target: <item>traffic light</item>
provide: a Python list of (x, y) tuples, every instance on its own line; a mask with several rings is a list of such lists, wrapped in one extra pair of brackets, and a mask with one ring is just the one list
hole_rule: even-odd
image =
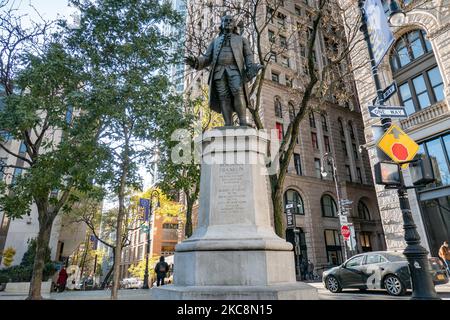
[(399, 165), (395, 163), (389, 162), (380, 162), (375, 164), (374, 168), (375, 172), (375, 179), (377, 184), (385, 185), (390, 186), (401, 186), (400, 170)]
[(425, 155), (421, 155), (418, 159), (410, 164), (410, 172), (413, 185), (417, 186), (420, 185), (425, 185), (431, 183), (435, 181), (432, 168), (430, 158)]

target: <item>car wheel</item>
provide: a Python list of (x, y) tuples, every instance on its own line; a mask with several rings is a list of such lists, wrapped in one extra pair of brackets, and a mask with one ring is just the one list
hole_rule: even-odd
[(387, 291), (389, 295), (398, 296), (404, 295), (406, 293), (406, 289), (404, 285), (397, 276), (393, 275), (389, 275), (385, 277), (384, 282), (384, 286)]
[(338, 280), (333, 276), (328, 276), (326, 280), (326, 286), (329, 291), (333, 293), (338, 293), (342, 291), (342, 288)]

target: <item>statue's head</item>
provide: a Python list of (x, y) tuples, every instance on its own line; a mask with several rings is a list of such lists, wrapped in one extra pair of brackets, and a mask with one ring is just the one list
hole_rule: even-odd
[(221, 22), (221, 27), (220, 29), (221, 33), (227, 32), (228, 33), (232, 33), (232, 32), (236, 33), (237, 31), (237, 27), (234, 18), (230, 15), (226, 15), (222, 17)]

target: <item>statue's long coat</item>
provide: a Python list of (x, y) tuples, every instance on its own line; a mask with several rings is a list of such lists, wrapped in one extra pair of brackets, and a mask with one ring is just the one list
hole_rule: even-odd
[[(212, 41), (204, 55), (198, 57), (198, 63), (197, 70), (202, 69), (211, 65), (208, 81), (210, 90), (209, 95), (209, 104), (211, 109), (221, 114), (221, 110), (218, 97), (214, 85), (213, 77), (218, 57), (224, 41), (224, 35), (220, 35)], [(247, 104), (249, 104), (249, 91), (246, 82), (245, 70), (253, 65), (253, 55), (248, 40), (239, 35), (231, 33), (230, 43), (234, 57), (240, 72), (244, 89), (244, 92)]]

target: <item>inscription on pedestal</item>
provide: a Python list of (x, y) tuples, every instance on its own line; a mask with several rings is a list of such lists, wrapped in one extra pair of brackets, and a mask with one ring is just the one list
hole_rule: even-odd
[(221, 216), (220, 220), (224, 220), (222, 215), (238, 215), (246, 210), (248, 198), (246, 194), (246, 184), (244, 180), (245, 165), (228, 165), (224, 164), (219, 166), (219, 172), (217, 204), (217, 213)]

